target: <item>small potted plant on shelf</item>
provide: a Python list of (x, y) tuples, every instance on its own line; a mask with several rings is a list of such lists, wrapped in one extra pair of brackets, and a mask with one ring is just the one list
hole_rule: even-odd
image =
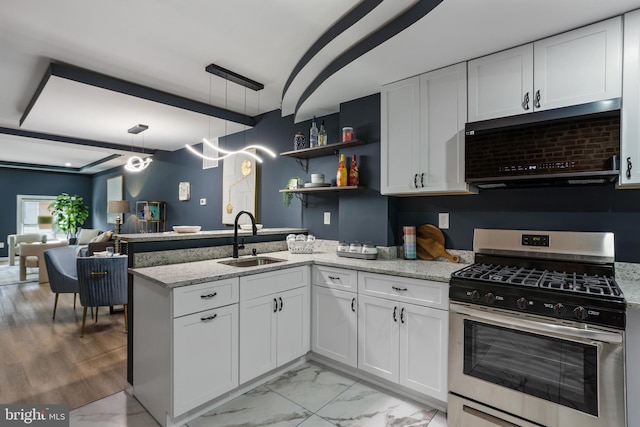
[(89, 215), (89, 208), (83, 202), (83, 198), (77, 195), (72, 196), (66, 193), (63, 193), (57, 196), (56, 200), (49, 205), (48, 209), (52, 214), (56, 229), (66, 234), (71, 244), (75, 236), (78, 226), (83, 224)]
[[(298, 177), (292, 177), (288, 182), (285, 187), (285, 189), (293, 189), (302, 188), (304, 184), (302, 180)], [(283, 207), (289, 207), (293, 198), (294, 194), (286, 192), (283, 195)]]

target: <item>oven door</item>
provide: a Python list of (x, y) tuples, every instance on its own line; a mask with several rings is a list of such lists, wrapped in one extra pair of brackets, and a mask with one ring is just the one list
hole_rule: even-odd
[[(602, 427), (625, 426), (625, 404), (623, 332), (609, 329), (588, 327), (575, 323), (560, 322), (539, 316), (524, 316), (499, 309), (479, 309), (467, 304), (452, 303), (450, 307), (449, 368), (449, 392), (463, 398), (505, 412), (504, 420), (511, 416), (548, 427), (580, 426), (585, 427)], [(449, 411), (454, 421), (466, 405), (449, 405)], [(503, 424), (482, 422), (475, 423), (452, 424), (448, 427), (468, 427)], [(529, 425), (524, 422), (520, 424), (509, 422), (508, 426)]]

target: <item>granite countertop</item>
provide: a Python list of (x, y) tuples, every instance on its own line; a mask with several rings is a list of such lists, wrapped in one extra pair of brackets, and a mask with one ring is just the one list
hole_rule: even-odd
[[(120, 239), (129, 242), (149, 242), (160, 241), (183, 240), (214, 238), (225, 238), (232, 237), (234, 233), (233, 228), (220, 230), (201, 231), (194, 233), (178, 233), (173, 231), (154, 233), (122, 234), (119, 235)], [(309, 231), (305, 228), (263, 228), (257, 232), (258, 237), (262, 235), (291, 234), (306, 233)], [(251, 235), (251, 231), (238, 230), (238, 236), (247, 236)]]
[[(315, 263), (321, 265), (418, 279), (448, 282), (452, 273), (467, 266), (472, 260), (463, 255), (463, 263), (455, 264), (443, 259), (434, 261), (391, 259), (364, 260), (337, 256), (334, 248), (329, 246), (316, 251), (312, 254), (292, 254), (288, 251), (271, 252), (260, 255), (283, 259), (283, 262), (253, 267), (236, 267), (225, 265), (218, 262), (229, 258), (216, 259), (176, 264), (130, 269), (133, 275), (144, 278), (165, 288), (173, 288), (216, 280), (253, 274)], [(640, 263), (617, 263), (615, 264), (616, 280), (623, 292), (629, 309), (640, 310)]]
[(180, 287), (204, 282), (276, 270), (314, 263), (320, 265), (350, 269), (420, 279), (448, 282), (450, 277), (451, 273), (466, 266), (468, 264), (457, 264), (446, 261), (430, 261), (395, 259), (387, 260), (381, 259), (369, 260), (341, 257), (336, 255), (335, 251), (321, 250), (310, 254), (292, 254), (288, 251), (273, 252), (260, 255), (283, 259), (285, 261), (276, 263), (253, 267), (235, 267), (226, 265), (219, 262), (230, 258), (199, 261), (186, 263), (131, 269), (132, 274), (168, 288)]

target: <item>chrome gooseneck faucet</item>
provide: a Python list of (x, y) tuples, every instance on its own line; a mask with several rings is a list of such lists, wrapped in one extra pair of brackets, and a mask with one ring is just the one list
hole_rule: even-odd
[(234, 226), (233, 249), (233, 253), (232, 257), (237, 258), (239, 257), (238, 253), (239, 249), (244, 249), (244, 244), (238, 244), (238, 219), (242, 214), (246, 214), (250, 217), (252, 225), (252, 231), (253, 235), (257, 235), (257, 229), (254, 216), (248, 211), (241, 211), (235, 216)]

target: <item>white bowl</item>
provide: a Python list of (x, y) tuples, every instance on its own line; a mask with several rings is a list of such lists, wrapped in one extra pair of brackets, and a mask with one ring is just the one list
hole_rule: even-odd
[(311, 182), (316, 184), (320, 183), (324, 183), (324, 174), (311, 174)]
[[(240, 228), (243, 230), (246, 230), (251, 231), (252, 229), (252, 225), (250, 224), (240, 224)], [(256, 228), (259, 230), (263, 228), (263, 225), (261, 224), (256, 224)]]
[(198, 232), (201, 230), (201, 226), (173, 226), (173, 230), (178, 233), (193, 233)]

